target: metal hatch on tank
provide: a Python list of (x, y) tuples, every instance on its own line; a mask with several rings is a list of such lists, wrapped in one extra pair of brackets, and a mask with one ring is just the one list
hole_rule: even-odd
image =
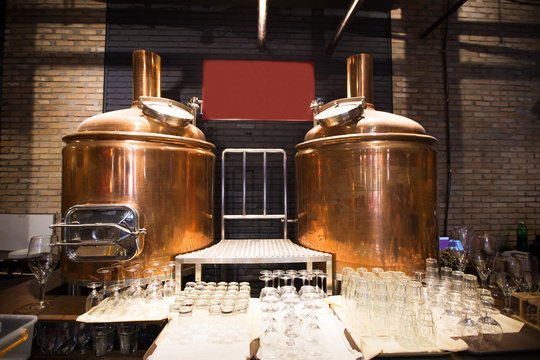
[[(214, 146), (205, 140), (205, 136), (195, 125), (197, 103), (189, 107), (172, 100), (160, 98), (160, 57), (152, 52), (138, 50), (133, 53), (133, 103), (130, 108), (99, 114), (83, 121), (75, 132), (64, 137), (65, 145), (62, 152), (62, 210), (64, 222), (53, 226), (62, 228), (63, 253), (60, 266), (61, 271), (70, 283), (80, 284), (102, 279), (96, 272), (97, 268), (119, 262), (125, 265), (142, 264), (136, 277), (144, 277), (144, 269), (154, 266), (158, 262), (174, 261), (174, 256), (206, 247), (213, 242), (213, 210)], [(128, 274), (118, 274), (121, 279)]]
[(297, 145), (296, 163), (298, 218), (298, 235), (300, 244), (316, 250), (333, 253), (336, 264), (336, 272), (340, 273), (343, 267), (362, 267), (409, 272), (424, 267), (425, 258), (436, 256), (438, 247), (436, 138), (426, 134), (424, 128), (413, 120), (397, 115), (375, 110), (373, 106), (372, 87), (372, 58), (365, 53), (348, 58), (348, 98), (336, 100), (323, 106), (314, 106), (316, 125), (305, 135), (305, 141)]

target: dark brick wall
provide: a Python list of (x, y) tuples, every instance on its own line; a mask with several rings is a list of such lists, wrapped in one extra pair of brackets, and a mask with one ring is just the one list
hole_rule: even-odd
[[(128, 107), (132, 102), (131, 55), (135, 49), (148, 49), (161, 55), (162, 73), (162, 96), (186, 103), (192, 96), (202, 96), (202, 67), (204, 59), (241, 60), (309, 61), (315, 63), (315, 95), (326, 102), (346, 96), (346, 58), (357, 53), (370, 53), (374, 58), (375, 102), (379, 110), (392, 111), (390, 31), (390, 21), (386, 13), (358, 13), (340, 42), (333, 56), (324, 54), (324, 46), (329, 41), (343, 17), (346, 10), (298, 9), (270, 8), (267, 26), (267, 52), (257, 52), (257, 7), (214, 7), (170, 5), (130, 5), (113, 3), (108, 5), (104, 105), (104, 112)], [(295, 145), (303, 141), (303, 137), (312, 126), (312, 122), (277, 121), (201, 121), (197, 123), (211, 143), (217, 146), (216, 154), (220, 160), (222, 150), (226, 148), (282, 148), (288, 153), (288, 218), (295, 218)], [(226, 238), (281, 238), (282, 226), (278, 221), (235, 221), (228, 223)], [(226, 173), (227, 213), (241, 213), (241, 162), (232, 161), (239, 166)], [(273, 161), (268, 163), (269, 179), (268, 198), (273, 201), (267, 205), (269, 213), (282, 213), (281, 192), (281, 163)], [(262, 205), (253, 207), (254, 203), (262, 204), (262, 187), (261, 164), (255, 162), (248, 170), (248, 196), (251, 206), (247, 213), (262, 212)], [(221, 213), (221, 163), (219, 159), (216, 164), (215, 193), (215, 218), (219, 220)], [(220, 220), (215, 221), (215, 238), (220, 239)], [(295, 239), (295, 226), (289, 224), (289, 238)], [(238, 106), (242, 107), (242, 99), (238, 99)], [(249, 157), (249, 163), (256, 159)]]
[(63, 0), (36, 0), (20, 1), (10, 0), (0, 2), (0, 10), (5, 6), (5, 31), (0, 52), (2, 59), (0, 134), (0, 213), (17, 214), (54, 214), (57, 220), (61, 218), (61, 150), (63, 146), (62, 137), (74, 131), (84, 119), (102, 112), (106, 6), (102, 1), (67, 2)]
[(498, 240), (500, 247), (515, 248), (517, 224), (522, 220), (527, 224), (530, 243), (540, 232), (540, 42), (540, 7), (530, 2), (499, 0), (469, 0), (449, 19), (447, 41), (449, 104), (449, 138), (445, 131), (443, 69), (441, 57), (444, 25), (439, 27), (423, 40), (418, 37), (446, 10), (446, 2), (398, 1), (399, 10), (392, 13), (392, 45), (394, 112), (413, 119), (422, 124), (428, 133), (438, 138), (440, 232), (443, 233), (445, 198), (447, 183), (447, 144), (450, 148), (452, 177), (449, 204), (448, 229), (461, 225), (488, 232)]

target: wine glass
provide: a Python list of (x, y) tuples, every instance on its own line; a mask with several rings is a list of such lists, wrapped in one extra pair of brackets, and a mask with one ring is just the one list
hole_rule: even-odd
[(175, 261), (168, 261), (162, 268), (166, 279), (163, 286), (163, 296), (166, 297), (171, 297), (175, 295), (176, 293), (176, 289), (174, 277), (174, 273), (176, 264)]
[(97, 282), (92, 282), (86, 285), (88, 288), (92, 289), (91, 293), (87, 296), (86, 301), (86, 312), (87, 312), (91, 309), (99, 304), (102, 300), (101, 296), (97, 290), (96, 290), (100, 285), (101, 287), (101, 283)]
[(482, 232), (475, 237), (472, 245), (471, 246), (471, 257), (482, 283), (482, 288), (487, 288), (487, 280), (490, 274), (493, 270), (493, 264), (495, 255), (497, 251), (495, 238), (484, 232)]
[(533, 254), (529, 254), (524, 256), (523, 255), (517, 256), (522, 265), (522, 275), (523, 281), (521, 286), (524, 291), (533, 292), (537, 290), (534, 287), (536, 281), (538, 266), (537, 258)]
[(277, 278), (277, 289), (280, 294), (281, 292), (281, 286), (280, 282), (281, 276), (282, 276), (286, 273), (285, 272), (284, 270), (279, 270), (273, 270), (272, 275), (276, 280)]
[(492, 296), (481, 296), (480, 299), (481, 307), (481, 311), (485, 314), (479, 318), (478, 323), (480, 325), (483, 336), (484, 341), (495, 343), (499, 343), (502, 339), (503, 333), (501, 325), (491, 316), (498, 314), (498, 310), (494, 306), (495, 302)]
[(116, 271), (116, 283), (114, 284), (117, 284), (121, 286), (121, 290), (124, 286), (124, 274), (123, 276), (124, 269), (124, 265), (121, 263), (116, 262), (118, 263), (112, 263), (111, 267), (113, 270), (113, 272)]
[(141, 286), (141, 282), (137, 275), (142, 268), (142, 264), (135, 264), (130, 266), (126, 267), (125, 271), (129, 273), (131, 278), (131, 282), (127, 292), (131, 298), (135, 299), (139, 299), (144, 297), (144, 292)]
[(455, 261), (459, 270), (464, 272), (466, 267), (468, 263), (468, 256), (470, 248), (470, 231), (466, 227), (462, 226), (456, 226), (452, 234), (452, 239), (449, 240), (448, 246)]
[(86, 323), (79, 322), (75, 324), (75, 337), (79, 350), (80, 354), (83, 355), (87, 352), (91, 338), (91, 325)]
[(505, 299), (504, 307), (502, 313), (508, 316), (515, 314), (511, 308), (511, 294), (519, 288), (519, 283), (516, 278), (516, 274), (519, 274), (520, 263), (509, 257), (505, 257), (498, 255), (495, 259), (495, 269), (497, 270), (496, 279), (497, 284), (501, 290)]
[(52, 306), (51, 300), (45, 301), (45, 285), (50, 275), (59, 261), (60, 249), (57, 245), (58, 241), (56, 235), (40, 235), (38, 236), (31, 237), (28, 249), (27, 261), (30, 269), (38, 281), (40, 288), (40, 302), (25, 305), (17, 310), (18, 313), (38, 313), (44, 309)]
[(114, 268), (105, 266), (106, 267), (101, 267), (96, 270), (97, 273), (102, 275), (103, 279), (103, 286), (101, 290), (100, 289), (100, 293), (102, 300), (108, 297), (108, 292), (107, 281), (111, 279), (109, 279), (109, 274), (111, 274)]

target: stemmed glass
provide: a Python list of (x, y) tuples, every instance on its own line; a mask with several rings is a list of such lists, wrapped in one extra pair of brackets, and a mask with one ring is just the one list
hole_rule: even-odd
[(484, 340), (494, 343), (497, 343), (501, 341), (503, 335), (502, 326), (491, 316), (498, 313), (498, 310), (494, 306), (494, 299), (490, 296), (481, 296), (480, 299), (481, 307), (481, 311), (485, 314), (478, 320), (478, 324), (480, 325)]
[(162, 282), (160, 278), (159, 273), (161, 269), (162, 263), (163, 265), (162, 261), (156, 260), (150, 261), (150, 265), (153, 269), (150, 276), (151, 279), (147, 289), (148, 292), (148, 287), (152, 287), (159, 296), (162, 296)]
[(286, 293), (281, 299), (286, 307), (284, 316), (282, 320), (284, 325), (284, 332), (286, 340), (285, 343), (285, 358), (289, 358), (291, 359), (295, 358), (298, 353), (297, 343), (296, 343), (295, 339), (301, 335), (301, 321), (295, 311), (295, 306), (300, 303), (300, 299), (298, 295), (291, 293)]
[(101, 299), (103, 300), (108, 297), (107, 281), (109, 280), (109, 274), (111, 274), (114, 268), (110, 267), (101, 267), (96, 270), (97, 273), (102, 275), (103, 277), (103, 286), (101, 290), (100, 291)]
[(102, 284), (99, 282), (92, 282), (86, 285), (86, 286), (91, 289), (92, 289), (91, 293), (87, 296), (86, 301), (86, 312), (87, 312), (91, 309), (96, 306), (103, 300), (101, 296), (97, 290), (96, 289)]
[(524, 291), (533, 292), (537, 290), (534, 285), (535, 285), (537, 275), (538, 265), (536, 257), (532, 254), (524, 255), (519, 254), (515, 258), (521, 265), (521, 275), (519, 281), (520, 291)]
[(321, 356), (323, 349), (320, 343), (322, 332), (319, 326), (318, 321), (317, 312), (324, 306), (324, 302), (321, 301), (320, 292), (312, 293), (306, 294), (304, 305), (308, 312), (303, 322), (303, 331), (306, 344), (304, 348), (308, 355), (315, 357)]
[(515, 275), (520, 273), (521, 264), (512, 258), (508, 258), (498, 255), (495, 260), (495, 268), (497, 272), (496, 277), (496, 281), (505, 298), (505, 304), (502, 313), (509, 316), (515, 314), (511, 308), (511, 296), (512, 292), (517, 291), (519, 287), (519, 282)]
[(281, 281), (280, 283), (281, 275), (282, 277), (285, 273), (285, 271), (281, 270), (275, 270), (272, 272), (272, 276), (277, 279), (277, 289), (280, 294), (281, 292)]
[[(313, 270), (313, 273), (316, 277), (316, 288), (318, 289), (318, 293), (323, 297), (327, 297), (326, 291), (324, 289), (324, 281), (328, 275), (321, 270)], [(321, 284), (319, 288), (318, 284), (318, 280), (320, 279)]]
[(263, 296), (262, 291), (261, 294), (260, 306), (264, 324), (264, 331), (260, 339), (260, 348), (258, 354), (259, 358), (279, 359), (280, 352), (279, 345), (280, 337), (277, 320), (274, 317), (280, 307), (278, 294), (276, 289), (272, 287), (267, 287), (264, 289), (272, 289), (274, 292), (270, 292)]
[(18, 313), (38, 313), (44, 309), (52, 306), (52, 301), (45, 301), (45, 285), (50, 275), (59, 261), (60, 249), (57, 245), (57, 237), (54, 235), (40, 235), (38, 236), (31, 237), (28, 249), (27, 259), (30, 269), (38, 281), (40, 289), (40, 302), (25, 305), (15, 311)]
[(145, 299), (149, 302), (155, 301), (160, 299), (161, 297), (160, 291), (161, 287), (161, 283), (155, 274), (157, 270), (152, 267), (144, 270), (144, 272), (147, 276), (149, 280), (150, 279), (145, 291)]
[(80, 354), (83, 355), (87, 352), (91, 338), (91, 325), (89, 324), (80, 322), (75, 324), (75, 334), (74, 336), (78, 346)]
[(468, 263), (468, 254), (470, 249), (469, 247), (470, 231), (466, 227), (460, 226), (456, 226), (452, 234), (452, 238), (449, 242), (449, 248), (453, 257), (457, 264), (457, 266), (460, 271), (464, 271)]
[(124, 265), (121, 263), (116, 262), (118, 263), (114, 263), (110, 266), (113, 268), (113, 271), (116, 271), (116, 284), (120, 286), (120, 290), (122, 290), (125, 286), (124, 276), (123, 273), (124, 269)]
[(125, 271), (131, 274), (131, 283), (127, 291), (131, 298), (138, 299), (144, 297), (144, 292), (141, 287), (141, 281), (137, 277), (137, 275), (142, 268), (142, 264), (135, 264), (125, 268)]
[(176, 292), (176, 288), (174, 278), (174, 272), (176, 264), (175, 261), (168, 261), (162, 268), (166, 278), (163, 288), (163, 296), (166, 297), (170, 297), (174, 296)]
[(483, 288), (487, 288), (487, 280), (490, 274), (493, 270), (494, 261), (495, 255), (497, 251), (495, 238), (486, 233), (482, 233), (475, 237), (473, 244), (471, 246), (471, 258), (481, 280)]
[(297, 270), (292, 270), (286, 270), (285, 273), (291, 277), (291, 284), (289, 285), (295, 286), (295, 280), (298, 276), (298, 274)]

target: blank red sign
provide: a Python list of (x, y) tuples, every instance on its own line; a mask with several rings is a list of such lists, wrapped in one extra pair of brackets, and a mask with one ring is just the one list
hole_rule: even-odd
[(314, 98), (315, 89), (314, 76), (314, 64), (310, 62), (249, 61), (205, 60), (203, 64), (203, 108), (203, 119), (210, 120), (282, 120), (313, 121), (313, 115), (309, 105)]

